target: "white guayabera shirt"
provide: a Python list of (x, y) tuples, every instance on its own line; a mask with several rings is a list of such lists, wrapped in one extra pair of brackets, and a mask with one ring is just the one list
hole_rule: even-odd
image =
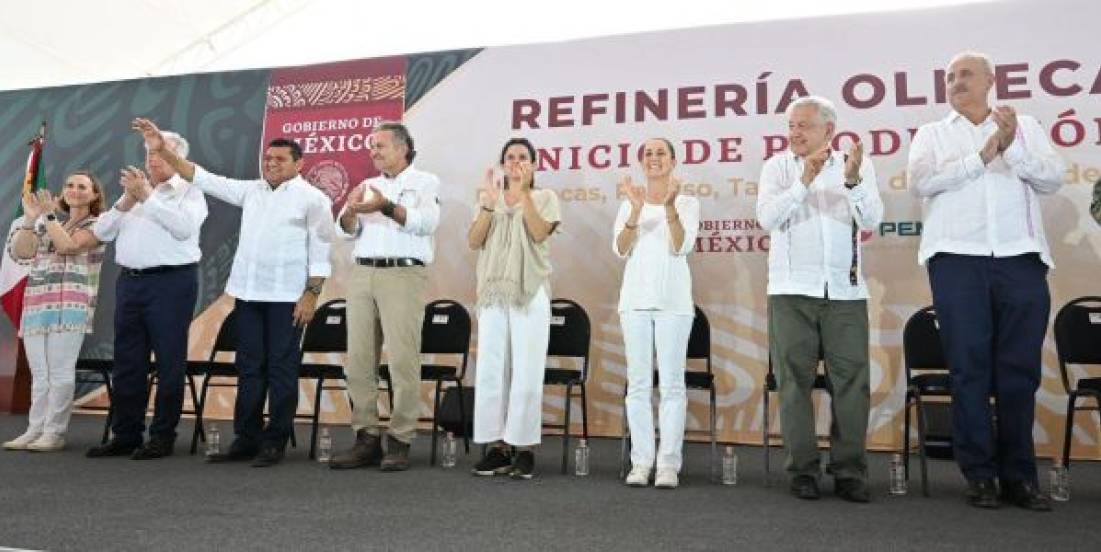
[(1062, 185), (1065, 168), (1063, 161), (1055, 152), (1038, 122), (1030, 116), (1019, 115), (1016, 135), (1011, 145), (987, 165), (983, 164), (979, 152), (998, 128), (991, 115), (977, 126), (954, 110), (944, 119), (921, 126), (913, 140), (908, 159), (909, 182), (916, 194), (924, 199), (924, 225), (918, 260), (922, 265), (936, 253), (1005, 257), (1037, 252), (1045, 264), (1054, 267), (1044, 231), (1037, 194), (1052, 194)]
[(241, 230), (236, 252), (225, 292), (235, 298), (247, 301), (276, 302), (296, 302), (304, 292), (308, 277), (328, 277), (331, 272), (329, 253), (333, 235), (331, 202), (325, 194), (299, 176), (285, 182), (273, 190), (265, 180), (236, 180), (212, 174), (196, 165), (193, 183), (206, 193), (242, 208)]

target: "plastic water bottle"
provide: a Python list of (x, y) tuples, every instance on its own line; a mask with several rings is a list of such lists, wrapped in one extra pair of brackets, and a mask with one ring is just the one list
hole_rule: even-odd
[(721, 482), (725, 485), (737, 485), (738, 478), (737, 471), (738, 458), (733, 446), (725, 447), (722, 459), (722, 471)]
[(575, 451), (575, 476), (589, 476), (589, 460), (590, 450), (586, 439), (580, 439), (577, 447)]
[(1069, 472), (1067, 468), (1062, 464), (1062, 460), (1057, 458), (1054, 461), (1050, 469), (1050, 475), (1049, 494), (1052, 500), (1062, 502), (1070, 501), (1070, 487)]
[(444, 441), (443, 446), (441, 466), (446, 469), (455, 468), (457, 461), (457, 444), (455, 436), (452, 432), (447, 432)]
[(212, 422), (208, 424), (206, 432), (206, 449), (205, 454), (209, 457), (217, 455), (221, 453), (220, 444), (220, 432), (217, 424)]
[(901, 453), (894, 453), (889, 464), (889, 493), (894, 496), (899, 496), (907, 494), (907, 484), (904, 461)]
[(332, 436), (327, 426), (322, 426), (319, 438), (317, 460), (321, 463), (327, 463), (331, 461), (333, 448)]

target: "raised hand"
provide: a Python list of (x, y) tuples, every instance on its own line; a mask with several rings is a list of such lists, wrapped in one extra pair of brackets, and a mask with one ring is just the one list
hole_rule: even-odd
[(1007, 106), (998, 106), (992, 110), (992, 116), (999, 129), (996, 133), (999, 137), (999, 150), (1003, 151), (1010, 146), (1015, 138), (1017, 129), (1017, 115), (1013, 107)]
[(153, 189), (146, 176), (143, 171), (133, 166), (128, 166), (121, 170), (120, 184), (128, 195), (138, 202), (142, 202), (148, 198), (152, 194)]
[(22, 196), (22, 206), (24, 214), (24, 221), (27, 223), (31, 223), (44, 213), (44, 208), (39, 201), (37, 196), (31, 191), (27, 191)]
[(632, 209), (636, 211), (640, 211), (643, 205), (645, 198), (645, 189), (640, 186), (635, 186), (632, 179), (629, 175), (625, 175), (620, 179), (618, 187), (620, 192), (625, 196), (631, 205)]
[(40, 206), (40, 214), (55, 214), (59, 206), (58, 201), (61, 197), (55, 198), (48, 189), (41, 189), (37, 191), (37, 201)]
[(495, 208), (500, 196), (502, 185), (502, 180), (493, 167), (489, 167), (486, 171), (478, 195), (481, 206), (491, 210)]
[(820, 172), (825, 163), (828, 159), (830, 155), (830, 147), (828, 143), (822, 147), (822, 148), (806, 157), (804, 161), (804, 170), (801, 180), (803, 184), (809, 187), (810, 185)]
[(681, 189), (682, 185), (681, 181), (677, 178), (671, 177), (668, 184), (665, 197), (663, 199), (664, 206), (674, 206), (677, 197)]
[(524, 192), (528, 192), (532, 189), (534, 178), (534, 165), (529, 162), (521, 162), (518, 166), (520, 174), (520, 191)]
[(132, 122), (131, 128), (143, 136), (147, 150), (155, 154), (163, 151), (165, 144), (165, 140), (160, 130), (151, 120), (143, 118), (135, 118)]
[(846, 182), (855, 182), (860, 178), (859, 173), (863, 157), (863, 143), (857, 140), (851, 147), (846, 160), (844, 174)]

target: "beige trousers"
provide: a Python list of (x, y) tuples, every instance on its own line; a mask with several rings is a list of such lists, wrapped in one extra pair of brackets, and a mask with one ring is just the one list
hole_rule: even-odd
[(378, 435), (380, 431), (378, 407), (379, 381), (378, 368), (382, 345), (385, 340), (394, 401), (388, 434), (401, 442), (412, 443), (420, 410), (421, 335), (424, 313), (423, 297), (427, 284), (426, 268), (422, 266), (381, 268), (353, 265), (347, 300), (348, 334), (348, 361), (345, 369), (348, 387), (353, 403), (352, 430), (366, 429), (368, 433)]

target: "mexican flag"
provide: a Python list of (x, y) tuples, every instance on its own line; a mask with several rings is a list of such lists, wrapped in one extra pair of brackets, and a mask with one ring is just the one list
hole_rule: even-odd
[[(20, 325), (24, 293), (30, 269), (29, 263), (18, 261), (11, 257), (9, 246), (15, 232), (23, 223), (22, 202), (17, 200), (15, 217), (9, 230), (0, 264), (0, 302), (4, 311), (17, 330)], [(28, 144), (31, 148), (21, 194), (45, 187), (42, 155), (44, 143), (45, 123), (37, 136)]]

